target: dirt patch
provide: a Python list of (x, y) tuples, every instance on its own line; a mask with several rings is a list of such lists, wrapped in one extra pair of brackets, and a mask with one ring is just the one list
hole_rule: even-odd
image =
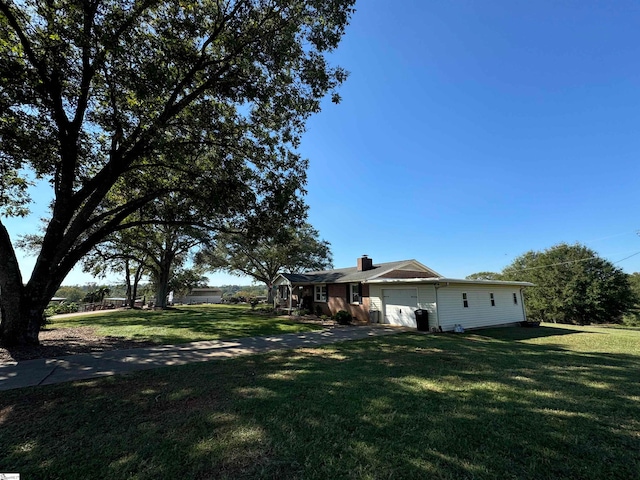
[(117, 337), (96, 335), (94, 327), (77, 327), (75, 328), (55, 328), (42, 330), (39, 337), (40, 345), (36, 346), (14, 347), (7, 349), (0, 346), (0, 364), (24, 360), (44, 358), (52, 358), (69, 355), (101, 352), (113, 350), (127, 349), (145, 347), (156, 345), (154, 342), (133, 340)]

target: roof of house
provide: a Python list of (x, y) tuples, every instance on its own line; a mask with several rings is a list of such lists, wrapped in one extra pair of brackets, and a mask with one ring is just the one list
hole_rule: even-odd
[(303, 274), (280, 274), (291, 283), (310, 283), (314, 284), (335, 283), (351, 283), (366, 282), (379, 277), (395, 270), (401, 269), (407, 266), (413, 265), (417, 266), (420, 271), (433, 273), (434, 278), (440, 275), (438, 273), (423, 265), (415, 260), (414, 259), (375, 264), (369, 270), (359, 271), (356, 266), (352, 267), (322, 271), (306, 272)]
[[(488, 280), (475, 280), (448, 278), (443, 276), (415, 260), (411, 259), (399, 261), (376, 264), (367, 270), (359, 271), (357, 267), (352, 267), (322, 271), (307, 272), (302, 274), (281, 274), (280, 277), (284, 278), (291, 284), (315, 284), (338, 283), (403, 283), (460, 284), (518, 286), (523, 287), (534, 286), (528, 282)], [(394, 277), (391, 272), (403, 272), (409, 274), (413, 272), (432, 274), (427, 277), (416, 275), (414, 277), (408, 276)], [(415, 267), (406, 271), (406, 267)]]

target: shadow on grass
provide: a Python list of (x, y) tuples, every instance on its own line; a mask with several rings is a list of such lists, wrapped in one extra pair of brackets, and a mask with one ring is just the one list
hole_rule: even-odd
[(0, 399), (0, 450), (7, 453), (0, 461), (0, 470), (21, 471), (25, 477), (50, 478), (259, 478), (579, 478), (584, 479), (635, 478), (640, 470), (640, 358), (632, 354), (606, 354), (574, 351), (569, 347), (504, 340), (514, 329), (501, 329), (467, 336), (406, 334), (199, 365), (192, 365), (68, 385), (9, 392)]
[(536, 338), (541, 338), (580, 334), (583, 332), (570, 329), (566, 329), (559, 327), (553, 327), (539, 326), (541, 327), (529, 328), (516, 327), (510, 328), (494, 328), (472, 331), (472, 333), (482, 336), (503, 340), (524, 340)]

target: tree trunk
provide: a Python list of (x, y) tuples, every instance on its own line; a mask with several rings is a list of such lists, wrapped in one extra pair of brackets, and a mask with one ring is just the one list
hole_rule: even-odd
[(1, 313), (0, 328), (0, 343), (7, 346), (28, 345), (39, 345), (38, 338), (41, 326), (43, 325), (44, 311), (64, 278), (74, 264), (70, 263), (65, 267), (53, 267), (49, 257), (43, 253), (39, 256), (30, 280), (25, 286), (9, 235), (4, 225), (0, 221), (0, 309)]
[(171, 276), (171, 269), (174, 257), (170, 252), (165, 252), (161, 260), (158, 265), (158, 269), (156, 277), (156, 296), (155, 307), (163, 309), (167, 307), (168, 284)]
[(167, 305), (168, 286), (169, 274), (168, 270), (163, 269), (159, 274), (156, 284), (156, 292), (155, 307), (164, 309)]
[(137, 293), (139, 282), (140, 281), (144, 271), (144, 266), (141, 264), (139, 264), (134, 276), (133, 288), (132, 293), (131, 308), (135, 308), (135, 302), (137, 297)]
[(134, 301), (132, 301), (132, 287), (130, 275), (129, 260), (125, 258), (125, 268), (126, 290), (126, 304), (133, 308)]
[(29, 343), (27, 334), (28, 318), (23, 314), (24, 296), (25, 290), (16, 256), (8, 233), (5, 227), (0, 222), (0, 341), (3, 345), (10, 346), (25, 344)]
[(266, 283), (267, 289), (267, 296), (268, 296), (267, 300), (267, 304), (273, 305), (274, 304), (273, 285), (270, 283)]

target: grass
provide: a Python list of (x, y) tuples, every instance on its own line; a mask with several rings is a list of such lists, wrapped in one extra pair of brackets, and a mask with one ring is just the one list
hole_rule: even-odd
[(363, 479), (413, 478), (458, 479), (636, 479), (640, 470), (640, 331), (602, 328), (559, 326), (534, 329), (496, 329), (458, 335), (430, 336), (410, 333), (327, 346), (135, 373), (128, 376), (3, 392), (0, 402), (0, 471), (22, 472), (23, 478), (64, 479), (246, 478)]
[(281, 317), (259, 315), (250, 312), (247, 306), (219, 305), (200, 305), (196, 306), (185, 306), (163, 311), (141, 310), (126, 310), (101, 314), (81, 315), (70, 317), (54, 318), (48, 328), (82, 327), (86, 326), (95, 328), (98, 335), (120, 337), (138, 340), (148, 340), (163, 344), (182, 343), (203, 340), (225, 339), (252, 336), (260, 336), (310, 331), (322, 328), (317, 325), (293, 322)]

